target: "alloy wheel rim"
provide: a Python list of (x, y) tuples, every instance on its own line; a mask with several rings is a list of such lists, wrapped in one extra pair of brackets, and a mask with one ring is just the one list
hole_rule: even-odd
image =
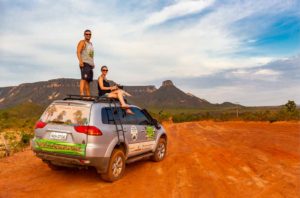
[(165, 153), (165, 145), (162, 143), (161, 143), (158, 148), (158, 158), (161, 159), (164, 157)]
[(115, 178), (116, 177), (117, 177), (121, 174), (123, 166), (123, 162), (121, 157), (119, 155), (114, 161), (114, 162), (112, 166), (112, 172)]

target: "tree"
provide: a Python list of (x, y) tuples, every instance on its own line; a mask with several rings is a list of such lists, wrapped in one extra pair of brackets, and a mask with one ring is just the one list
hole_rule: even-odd
[(290, 100), (284, 105), (288, 113), (289, 112), (295, 112), (297, 107), (295, 102)]

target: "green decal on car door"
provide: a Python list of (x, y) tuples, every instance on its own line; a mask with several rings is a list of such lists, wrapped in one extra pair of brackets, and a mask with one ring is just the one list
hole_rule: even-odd
[(155, 138), (155, 128), (152, 126), (146, 126), (146, 136), (148, 140), (154, 140)]

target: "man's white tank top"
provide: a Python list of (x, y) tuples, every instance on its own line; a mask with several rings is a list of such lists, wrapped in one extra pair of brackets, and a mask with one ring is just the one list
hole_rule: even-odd
[(88, 63), (89, 65), (94, 66), (94, 51), (93, 46), (91, 42), (89, 43), (85, 41), (85, 48), (82, 50), (81, 55), (82, 59), (84, 63)]

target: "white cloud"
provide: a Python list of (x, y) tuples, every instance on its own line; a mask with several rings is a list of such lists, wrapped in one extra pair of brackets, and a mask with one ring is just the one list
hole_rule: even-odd
[[(79, 78), (78, 64), (75, 52), (77, 43), (82, 38), (83, 30), (87, 28), (91, 29), (93, 34), (92, 39), (95, 49), (95, 59), (97, 66), (105, 64), (110, 67), (109, 79), (115, 80), (123, 84), (146, 84), (155, 80), (167, 78), (204, 76), (216, 73), (226, 69), (235, 69), (250, 72), (246, 69), (265, 64), (278, 58), (267, 54), (238, 56), (239, 52), (249, 48), (248, 44), (255, 42), (250, 31), (243, 31), (237, 35), (232, 25), (237, 21), (254, 15), (275, 13), (287, 10), (294, 5), (292, 0), (287, 3), (280, 0), (241, 1), (219, 2), (213, 0), (187, 1), (181, 0), (174, 1), (164, 7), (155, 6), (161, 2), (150, 0), (145, 2), (133, 1), (125, 1), (121, 3), (117, 1), (97, 1), (87, 0), (83, 2), (79, 0), (73, 1), (60, 1), (54, 5), (52, 1), (33, 1), (33, 7), (26, 9), (19, 6), (10, 8), (7, 4), (12, 1), (4, 2), (4, 14), (1, 18), (0, 47), (1, 58), (0, 63), (0, 70), (3, 75), (0, 81), (0, 86), (16, 85), (21, 82), (33, 82), (42, 79), (46, 80), (56, 77), (68, 77)], [(251, 75), (260, 78), (267, 76), (274, 78), (281, 76), (269, 70), (256, 72), (252, 71)], [(23, 65), (23, 72), (27, 75), (13, 75), (19, 72), (15, 69), (13, 65)], [(211, 9), (207, 13), (193, 18), (193, 14), (202, 12), (207, 8)], [(175, 20), (183, 16), (192, 17), (194, 20)], [(169, 26), (166, 22), (171, 20), (176, 21)], [(99, 76), (99, 67), (95, 72), (95, 77)], [(37, 71), (43, 75), (36, 75)]]
[[(153, 18), (160, 18), (156, 22), (162, 23), (167, 20), (197, 12), (213, 4), (213, 1), (178, 1), (156, 12), (144, 13), (149, 17), (146, 21), (140, 20), (135, 14), (123, 16), (115, 11), (113, 5), (108, 5), (109, 10), (101, 3), (94, 4), (90, 1), (77, 1), (50, 6), (51, 2), (43, 1), (31, 11), (16, 12), (13, 10), (7, 17), (10, 23), (26, 32), (17, 32), (1, 33), (1, 37), (15, 42), (1, 42), (0, 50), (16, 54), (16, 57), (21, 56), (28, 57), (25, 63), (35, 62), (43, 67), (51, 68), (62, 67), (57, 72), (65, 75), (78, 77), (77, 64), (75, 53), (77, 43), (82, 37), (82, 31), (86, 28), (92, 29), (93, 33), (92, 40), (94, 44), (97, 65), (107, 64), (115, 69), (109, 77), (118, 79), (125, 83), (141, 83), (155, 78), (159, 74), (161, 78), (181, 75), (188, 76), (206, 75), (227, 68), (245, 68), (260, 65), (274, 59), (274, 57), (263, 56), (259, 57), (236, 57), (232, 55), (242, 50), (244, 37), (239, 37), (233, 34), (228, 26), (236, 20), (252, 14), (257, 8), (254, 3), (243, 2), (215, 7), (213, 11), (190, 24), (180, 24), (155, 31), (139, 30), (140, 24), (155, 24), (151, 22)], [(258, 4), (260, 11), (274, 3), (268, 1), (264, 5)], [(67, 4), (70, 9), (67, 13), (64, 8)], [(18, 21), (19, 17), (25, 21)], [(148, 71), (145, 77), (144, 71)]]
[(270, 76), (278, 76), (280, 73), (277, 71), (276, 71), (269, 69), (261, 69), (259, 70), (254, 73), (255, 75)]
[(256, 86), (244, 84), (239, 86), (233, 85), (235, 86), (228, 86), (218, 87), (211, 89), (205, 89), (201, 88), (198, 89), (194, 88), (192, 89), (188, 87), (182, 87), (186, 91), (190, 92), (199, 97), (207, 100), (213, 103), (222, 103), (225, 101), (229, 101), (234, 103), (238, 103), (242, 105), (249, 106), (264, 106), (262, 105), (268, 106), (285, 104), (289, 100), (294, 100), (298, 104), (300, 104), (300, 94), (294, 90), (300, 90), (300, 85), (293, 85), (288, 87), (275, 89), (270, 89), (266, 88), (262, 89)]
[(210, 6), (214, 3), (214, 0), (187, 0), (183, 1), (177, 1), (176, 3), (169, 6), (165, 7), (160, 11), (152, 13), (150, 15), (145, 21), (143, 25), (145, 27), (161, 24), (162, 23), (175, 18), (184, 16), (189, 14), (193, 14), (201, 11), (206, 8)]
[(270, 69), (238, 69), (240, 70), (235, 70), (230, 73), (235, 77), (243, 79), (254, 80), (274, 81), (277, 80), (281, 73), (278, 71), (277, 71)]

